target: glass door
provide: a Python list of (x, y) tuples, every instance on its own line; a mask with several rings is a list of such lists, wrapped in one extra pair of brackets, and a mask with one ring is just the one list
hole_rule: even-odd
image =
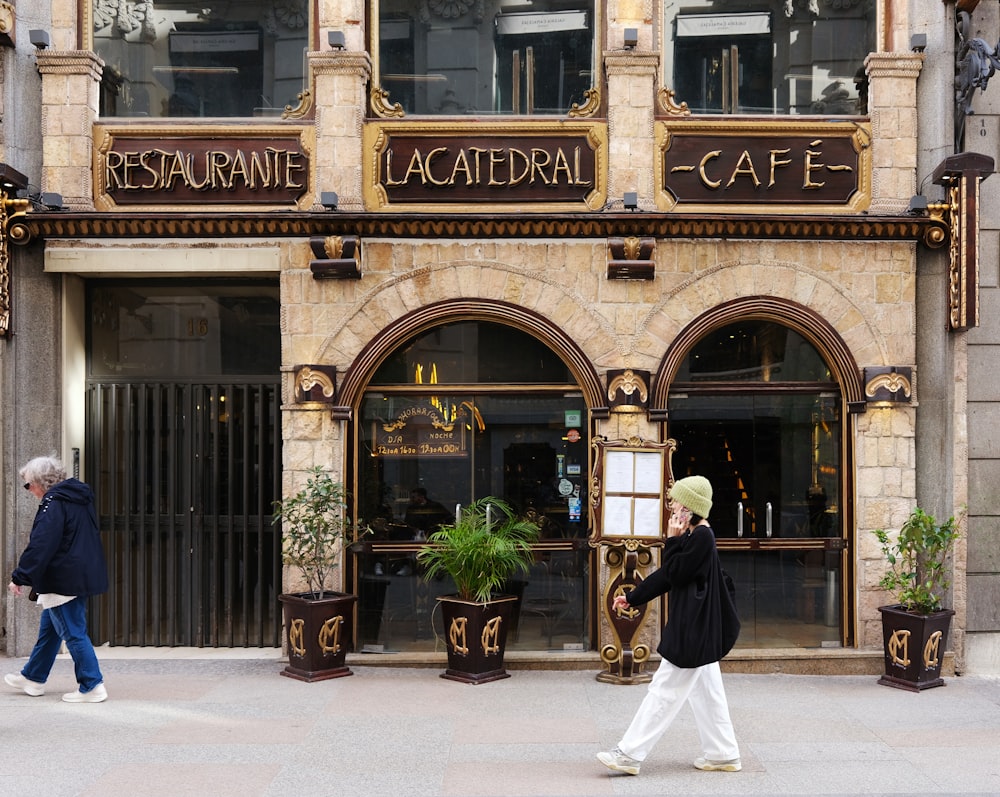
[(670, 404), (670, 436), (677, 440), (676, 475), (702, 474), (714, 485), (714, 507), (709, 521), (716, 534), (723, 563), (738, 585), (738, 604), (743, 624), (740, 645), (756, 647), (808, 647), (840, 645), (841, 526), (839, 402), (835, 394), (762, 394), (673, 397)]

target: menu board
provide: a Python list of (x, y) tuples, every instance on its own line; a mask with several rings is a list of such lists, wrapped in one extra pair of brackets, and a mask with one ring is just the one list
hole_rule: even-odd
[(595, 457), (594, 483), (596, 488), (593, 493), (595, 527), (592, 536), (598, 541), (604, 538), (640, 538), (644, 540), (661, 541), (665, 531), (668, 514), (665, 499), (666, 490), (670, 482), (669, 456), (676, 446), (672, 440), (663, 443), (650, 443), (635, 439), (610, 442), (598, 437), (594, 439)]

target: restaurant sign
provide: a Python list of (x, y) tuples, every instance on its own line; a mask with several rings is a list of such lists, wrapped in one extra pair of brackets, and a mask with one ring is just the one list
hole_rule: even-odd
[(295, 208), (310, 198), (311, 142), (314, 135), (311, 128), (267, 127), (245, 127), (237, 131), (230, 127), (215, 131), (204, 128), (103, 128), (95, 154), (96, 205), (101, 209), (128, 206), (177, 208), (187, 206), (262, 206), (268, 208)]
[(657, 204), (660, 209), (690, 212), (725, 212), (798, 213), (848, 211), (855, 212), (868, 208), (871, 200), (871, 137), (868, 125), (852, 122), (831, 122), (739, 121), (663, 122), (657, 124), (658, 168)]
[(365, 126), (365, 203), (371, 209), (429, 208), (481, 212), (491, 206), (507, 209), (526, 206), (553, 209), (593, 210), (603, 206), (606, 195), (606, 128), (600, 124), (571, 122), (506, 125), (501, 123), (457, 127), (453, 124), (392, 122)]
[(375, 422), (373, 432), (374, 448), (373, 455), (392, 458), (456, 457), (463, 458), (468, 456), (466, 432), (477, 413), (471, 402), (466, 401), (459, 405), (453, 405), (433, 397), (427, 400), (421, 400), (401, 410), (391, 419)]

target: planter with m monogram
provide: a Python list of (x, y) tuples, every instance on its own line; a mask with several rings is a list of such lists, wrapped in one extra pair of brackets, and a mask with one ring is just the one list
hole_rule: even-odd
[(457, 596), (442, 596), (438, 598), (441, 608), (447, 652), (448, 668), (440, 677), (470, 684), (481, 684), (510, 677), (503, 666), (506, 642), (514, 607), (518, 599), (516, 595), (501, 595), (488, 602), (481, 602), (463, 599)]
[(353, 633), (353, 611), (358, 596), (326, 591), (319, 599), (311, 593), (283, 594), (278, 597), (282, 604), (289, 663), (280, 674), (297, 680), (312, 682), (352, 675), (352, 671), (344, 664)]
[(910, 691), (918, 692), (928, 688), (945, 685), (941, 672), (952, 617), (955, 610), (943, 610), (924, 615), (906, 610), (902, 605), (878, 607), (882, 614), (885, 672), (878, 683)]

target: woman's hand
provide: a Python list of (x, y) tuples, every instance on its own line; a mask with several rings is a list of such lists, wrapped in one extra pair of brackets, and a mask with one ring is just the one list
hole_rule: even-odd
[(8, 586), (8, 590), (15, 596), (20, 596), (22, 593), (22, 587), (12, 582), (10, 582)]
[(620, 612), (631, 607), (625, 595), (617, 595), (613, 601), (612, 610)]
[(691, 511), (678, 505), (673, 508), (668, 523), (667, 537), (673, 537), (680, 536), (686, 532), (690, 524), (691, 516)]

